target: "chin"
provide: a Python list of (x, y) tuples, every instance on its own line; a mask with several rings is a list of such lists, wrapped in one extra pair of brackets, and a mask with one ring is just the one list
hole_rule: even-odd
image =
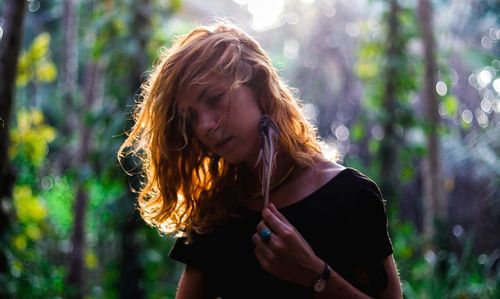
[(230, 164), (242, 164), (240, 163), (244, 162), (244, 160), (233, 158), (235, 157), (223, 157), (226, 162)]

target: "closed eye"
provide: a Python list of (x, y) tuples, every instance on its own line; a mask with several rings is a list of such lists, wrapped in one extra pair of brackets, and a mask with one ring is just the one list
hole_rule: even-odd
[(222, 99), (224, 98), (225, 94), (226, 93), (222, 93), (214, 96), (211, 96), (206, 99), (207, 106), (211, 108), (217, 108), (219, 104), (220, 104)]

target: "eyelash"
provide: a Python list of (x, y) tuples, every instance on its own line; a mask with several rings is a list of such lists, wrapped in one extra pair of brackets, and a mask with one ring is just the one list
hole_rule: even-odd
[(215, 96), (207, 98), (206, 103), (207, 101), (208, 106), (212, 108), (217, 106), (220, 102), (224, 96), (226, 94), (220, 94)]

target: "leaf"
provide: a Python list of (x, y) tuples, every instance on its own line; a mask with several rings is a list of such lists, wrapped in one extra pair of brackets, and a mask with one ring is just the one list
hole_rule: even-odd
[(39, 81), (44, 82), (51, 82), (55, 80), (56, 79), (57, 71), (56, 67), (55, 67), (54, 63), (50, 62), (42, 62), (36, 69), (36, 76)]
[(50, 40), (50, 36), (48, 33), (44, 32), (44, 33), (39, 34), (34, 40), (28, 55), (29, 55), (32, 61), (32, 63), (36, 63), (44, 58), (48, 53)]
[(170, 3), (170, 7), (173, 12), (177, 12), (182, 6), (182, 0), (171, 0)]
[(363, 61), (359, 60), (361, 61), (357, 64), (356, 71), (357, 75), (363, 80), (367, 80), (371, 78), (375, 78), (379, 73), (379, 68), (377, 63), (376, 62), (367, 60)]
[(35, 80), (43, 82), (51, 82), (56, 79), (57, 71), (56, 67), (50, 58), (50, 50), (49, 46), (51, 37), (49, 33), (45, 32), (40, 34), (35, 38), (27, 51), (23, 51), (19, 58), (16, 79), (16, 83), (18, 87), (25, 87), (30, 81)]
[(30, 186), (23, 185), (21, 186), (15, 186), (14, 191), (14, 200), (17, 212), (18, 217), (20, 222), (41, 221), (47, 216), (47, 210), (40, 200), (38, 196), (32, 194)]
[(97, 268), (98, 264), (98, 258), (96, 254), (92, 251), (91, 250), (87, 250), (84, 260), (85, 260), (85, 266), (89, 269), (93, 269)]
[(15, 248), (20, 251), (24, 251), (26, 249), (27, 245), (27, 241), (25, 236), (20, 234), (20, 235), (15, 236), (12, 242), (13, 242)]
[(42, 234), (42, 232), (38, 225), (34, 223), (30, 223), (26, 228), (25, 232), (28, 237), (33, 240), (37, 240), (41, 238)]
[(352, 138), (354, 142), (360, 142), (363, 138), (365, 135), (365, 130), (362, 124), (363, 123), (357, 122), (352, 128)]
[(27, 73), (25, 72), (19, 72), (16, 79), (16, 85), (19, 87), (23, 87), (27, 85), (29, 81), (29, 77)]

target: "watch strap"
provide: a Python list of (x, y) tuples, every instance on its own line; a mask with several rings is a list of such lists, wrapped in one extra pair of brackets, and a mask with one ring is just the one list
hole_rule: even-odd
[(313, 287), (313, 291), (316, 293), (318, 293), (323, 292), (326, 287), (326, 284), (329, 279), (331, 274), (331, 270), (327, 263), (325, 262), (323, 271), (319, 277), (314, 281)]
[(325, 262), (323, 271), (320, 277), (318, 278), (321, 279), (328, 280), (331, 274), (331, 271), (329, 265)]

